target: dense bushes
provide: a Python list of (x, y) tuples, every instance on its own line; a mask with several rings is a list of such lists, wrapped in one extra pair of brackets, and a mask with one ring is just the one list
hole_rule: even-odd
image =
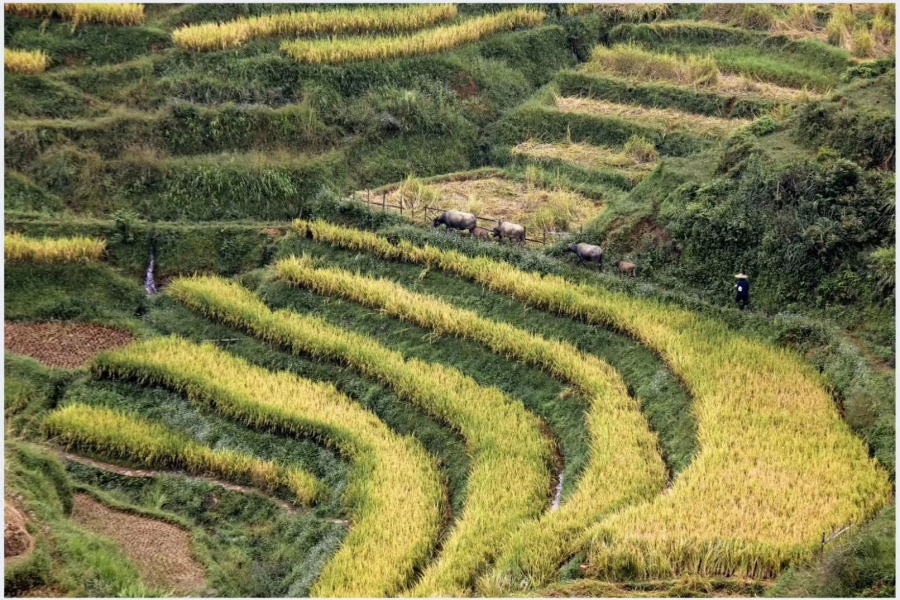
[(734, 269), (755, 274), (755, 294), (763, 308), (774, 308), (785, 302), (796, 301), (815, 304), (846, 303), (864, 299), (873, 291), (862, 284), (865, 273), (862, 253), (893, 240), (893, 178), (864, 170), (856, 164), (826, 155), (781, 166), (758, 154), (751, 154), (745, 161), (740, 179), (719, 178), (703, 185), (685, 184), (669, 195), (660, 210), (667, 228), (684, 250), (680, 273), (697, 284), (719, 289), (722, 299), (730, 291), (721, 283)]
[(137, 152), (116, 160), (104, 161), (99, 155), (68, 146), (47, 150), (34, 164), (31, 174), (38, 184), (76, 204), (80, 212), (107, 214), (123, 209), (133, 210), (150, 219), (174, 220), (179, 219), (201, 220), (250, 218), (263, 220), (286, 219), (296, 216), (305, 202), (311, 201), (323, 186), (346, 187), (346, 172), (342, 153), (330, 153), (319, 156), (243, 154), (206, 155), (188, 158), (161, 158), (151, 153)]
[[(824, 101), (808, 104), (799, 112), (794, 131), (794, 136), (798, 142), (808, 147), (828, 146), (838, 151), (842, 156), (858, 162), (865, 167), (877, 167), (885, 169), (894, 170), (896, 136), (895, 132), (896, 122), (891, 106), (885, 106), (883, 110), (862, 106), (842, 95), (837, 95), (830, 101)], [(894, 82), (893, 76), (885, 76), (887, 81)]]

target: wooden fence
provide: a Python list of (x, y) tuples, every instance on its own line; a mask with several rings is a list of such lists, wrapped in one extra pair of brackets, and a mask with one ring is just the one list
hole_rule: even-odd
[[(365, 194), (355, 193), (350, 198), (376, 209), (381, 208), (382, 211), (393, 210), (398, 211), (401, 216), (406, 213), (413, 222), (417, 222), (416, 213), (421, 211), (421, 222), (425, 224), (444, 213), (447, 209), (438, 208), (430, 206), (411, 208), (405, 207), (401, 204), (391, 204), (387, 202), (387, 191), (381, 193), (380, 200), (377, 193), (373, 199), (370, 190), (366, 190)], [(529, 238), (526, 227), (526, 243), (545, 245), (574, 234), (573, 232), (563, 232), (543, 231), (541, 239)], [(479, 227), (486, 223), (492, 224), (485, 229), (492, 229), (502, 221), (497, 219), (475, 215)], [(583, 228), (578, 231), (583, 233)]]

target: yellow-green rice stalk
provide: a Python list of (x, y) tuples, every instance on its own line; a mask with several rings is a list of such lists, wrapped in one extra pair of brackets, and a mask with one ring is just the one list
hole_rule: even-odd
[(51, 413), (44, 421), (46, 431), (64, 445), (103, 453), (117, 458), (144, 464), (150, 467), (182, 469), (195, 474), (208, 475), (234, 480), (247, 480), (261, 489), (272, 491), (281, 488), (290, 490), (302, 505), (310, 505), (323, 498), (327, 491), (323, 483), (310, 473), (298, 467), (286, 467), (245, 454), (226, 450), (213, 450), (196, 442), (190, 438), (161, 424), (150, 422), (106, 408), (93, 407), (82, 404), (70, 404)]
[(626, 332), (660, 354), (693, 394), (700, 452), (667, 493), (610, 517), (591, 531), (588, 574), (601, 578), (632, 577), (665, 577), (682, 574), (764, 577), (776, 575), (794, 561), (808, 559), (821, 547), (822, 537), (869, 518), (889, 501), (893, 490), (888, 476), (841, 418), (821, 376), (796, 354), (731, 332), (723, 324), (670, 305), (564, 279), (522, 271), (509, 264), (401, 241), (395, 245), (382, 236), (341, 226), (297, 220), (294, 228), (315, 240), (446, 271), (474, 281), (528, 305)]
[(7, 261), (12, 262), (32, 262), (52, 264), (59, 263), (89, 262), (99, 260), (105, 251), (106, 242), (102, 240), (84, 237), (62, 238), (31, 238), (15, 233), (6, 233), (4, 243), (4, 254)]
[(311, 436), (335, 447), (354, 464), (345, 497), (351, 506), (353, 525), (342, 547), (325, 566), (309, 595), (316, 597), (382, 597), (396, 595), (433, 552), (441, 525), (446, 500), (437, 466), (416, 440), (393, 433), (380, 419), (337, 391), (333, 385), (309, 381), (285, 372), (272, 372), (252, 365), (209, 344), (198, 345), (176, 337), (158, 338), (98, 355), (92, 366), (94, 374), (168, 387), (246, 426), (300, 436)]
[(328, 40), (306, 40), (286, 41), (281, 44), (281, 50), (296, 61), (307, 64), (332, 64), (337, 65), (355, 61), (383, 60), (437, 53), (455, 48), (464, 44), (474, 42), (496, 33), (524, 27), (534, 27), (541, 23), (546, 15), (541, 12), (524, 8), (518, 8), (465, 21), (459, 24), (429, 29), (411, 36), (381, 37), (358, 37)]
[(472, 461), (466, 492), (466, 506), (445, 542), (437, 560), (426, 569), (411, 594), (453, 596), (466, 593), (476, 574), (494, 559), (515, 529), (524, 521), (537, 517), (545, 507), (551, 485), (552, 444), (542, 434), (540, 421), (518, 402), (495, 388), (485, 387), (454, 369), (413, 359), (407, 360), (400, 353), (390, 350), (368, 337), (343, 330), (316, 318), (287, 311), (273, 312), (249, 290), (229, 281), (215, 277), (178, 278), (169, 285), (169, 293), (192, 309), (206, 316), (239, 328), (257, 337), (296, 352), (341, 362), (391, 387), (399, 397), (416, 404), (455, 428), (465, 439)]
[(434, 331), (441, 335), (451, 335), (482, 343), (497, 354), (544, 369), (556, 377), (572, 384), (591, 400), (586, 419), (591, 438), (590, 460), (574, 493), (558, 510), (526, 524), (511, 541), (499, 561), (496, 578), (519, 581), (525, 577), (534, 585), (549, 583), (559, 564), (580, 549), (571, 543), (578, 540), (579, 533), (611, 511), (653, 497), (665, 487), (665, 468), (657, 448), (657, 441), (641, 413), (639, 403), (629, 396), (625, 383), (612, 367), (593, 356), (582, 353), (570, 344), (546, 339), (510, 325), (483, 318), (472, 312), (458, 308), (430, 296), (414, 293), (389, 280), (368, 278), (338, 269), (316, 269), (310, 259), (293, 257), (277, 262), (273, 269), (279, 278), (322, 294), (344, 298)]

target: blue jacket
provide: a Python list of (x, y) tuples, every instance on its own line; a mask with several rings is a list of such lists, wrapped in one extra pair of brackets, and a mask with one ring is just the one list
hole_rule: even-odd
[(749, 281), (741, 279), (743, 280), (738, 280), (738, 282), (735, 286), (737, 293), (737, 298), (749, 299)]

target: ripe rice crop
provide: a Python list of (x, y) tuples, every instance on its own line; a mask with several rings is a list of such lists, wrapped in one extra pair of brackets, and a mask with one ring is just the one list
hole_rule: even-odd
[(720, 323), (670, 305), (564, 279), (521, 271), (508, 264), (405, 242), (394, 244), (376, 234), (325, 223), (297, 220), (294, 229), (321, 242), (448, 271), (529, 305), (626, 332), (660, 354), (693, 394), (700, 449), (693, 463), (681, 473), (671, 490), (648, 503), (626, 509), (595, 527), (590, 538), (589, 574), (600, 577), (667, 577), (684, 573), (755, 577), (772, 577), (794, 562), (810, 559), (821, 546), (822, 537), (869, 518), (889, 501), (892, 490), (888, 475), (841, 418), (820, 376), (796, 354), (735, 334)]
[(410, 31), (430, 26), (440, 22), (454, 19), (457, 14), (457, 6), (452, 4), (437, 4), (396, 8), (374, 7), (317, 11), (290, 12), (238, 19), (227, 23), (211, 23), (185, 26), (173, 31), (172, 38), (176, 46), (187, 50), (198, 51), (221, 50), (239, 47), (254, 39), (282, 36), (299, 36), (321, 34), (355, 33), (359, 34), (376, 31), (399, 32)]
[(441, 52), (468, 43), (474, 42), (496, 33), (523, 27), (535, 27), (545, 19), (545, 13), (523, 8), (519, 8), (469, 20), (459, 24), (429, 29), (411, 36), (383, 37), (364, 37), (328, 40), (306, 40), (286, 41), (282, 43), (281, 50), (300, 63), (337, 65), (355, 61), (401, 58)]
[(485, 344), (493, 352), (546, 370), (556, 377), (574, 385), (591, 400), (586, 418), (591, 438), (590, 461), (573, 495), (556, 511), (530, 522), (516, 534), (501, 556), (497, 571), (518, 580), (525, 573), (534, 584), (549, 583), (559, 564), (579, 550), (570, 543), (578, 533), (611, 511), (653, 497), (665, 487), (665, 468), (657, 448), (656, 436), (650, 431), (637, 402), (630, 396), (619, 374), (605, 362), (579, 351), (571, 344), (549, 340), (505, 323), (492, 321), (429, 296), (414, 293), (388, 280), (368, 278), (338, 269), (316, 269), (309, 258), (290, 258), (279, 261), (274, 268), (276, 275), (287, 282), (311, 289), (317, 293), (347, 299), (444, 335), (452, 335)]
[(5, 233), (4, 250), (6, 260), (10, 262), (32, 262), (52, 264), (61, 263), (88, 262), (101, 259), (106, 247), (106, 242), (102, 240), (84, 237), (60, 238), (29, 238), (17, 233)]
[(582, 15), (594, 12), (620, 18), (629, 21), (657, 20), (668, 16), (671, 11), (669, 5), (664, 3), (648, 4), (609, 4), (592, 3), (588, 4), (568, 4), (566, 10), (568, 15)]
[(269, 372), (207, 344), (198, 345), (176, 337), (154, 339), (97, 356), (92, 369), (99, 376), (113, 377), (172, 388), (191, 399), (247, 426), (301, 436), (311, 436), (334, 446), (354, 463), (345, 495), (353, 509), (353, 526), (340, 549), (324, 567), (310, 593), (311, 597), (382, 597), (395, 595), (432, 553), (441, 525), (445, 499), (438, 468), (416, 440), (395, 434), (371, 412), (364, 410), (329, 384), (312, 382), (285, 372)]
[(40, 3), (12, 3), (4, 5), (6, 12), (30, 18), (45, 18), (58, 17), (72, 22), (76, 25), (87, 23), (94, 23), (129, 26), (138, 25), (144, 22), (144, 4), (101, 4), (79, 3), (58, 4)]
[(49, 57), (42, 51), (29, 51), (5, 49), (5, 69), (11, 73), (28, 74), (36, 74), (45, 71), (49, 64)]
[(591, 116), (609, 116), (638, 121), (643, 125), (663, 127), (667, 132), (684, 131), (693, 134), (716, 137), (725, 137), (750, 124), (750, 120), (737, 118), (731, 119), (698, 115), (673, 109), (647, 108), (635, 105), (615, 103), (585, 98), (569, 97), (557, 97), (555, 102), (557, 110)]
[[(544, 507), (551, 482), (549, 467), (552, 459), (552, 446), (542, 434), (539, 420), (499, 390), (482, 386), (454, 369), (413, 359), (407, 360), (399, 353), (388, 349), (368, 337), (348, 332), (316, 318), (287, 311), (273, 312), (249, 290), (217, 277), (179, 278), (170, 284), (169, 293), (193, 310), (295, 352), (338, 361), (392, 387), (399, 397), (418, 405), (454, 427), (465, 438), (472, 463), (467, 485), (465, 508), (445, 542), (439, 558), (426, 569), (411, 594), (418, 596), (456, 596), (464, 593), (476, 574), (497, 554), (517, 526), (526, 520), (538, 516)], [(515, 486), (509, 485), (509, 477), (514, 472)]]
[(323, 483), (305, 470), (295, 467), (285, 467), (244, 454), (230, 451), (215, 451), (161, 424), (153, 423), (112, 410), (79, 404), (72, 404), (51, 413), (44, 422), (46, 430), (67, 446), (74, 446), (111, 455), (117, 458), (140, 463), (153, 467), (184, 469), (192, 473), (203, 475), (207, 474), (234, 480), (247, 479), (259, 488), (273, 491), (280, 488), (291, 490), (302, 504), (310, 505), (322, 498), (327, 491)]

